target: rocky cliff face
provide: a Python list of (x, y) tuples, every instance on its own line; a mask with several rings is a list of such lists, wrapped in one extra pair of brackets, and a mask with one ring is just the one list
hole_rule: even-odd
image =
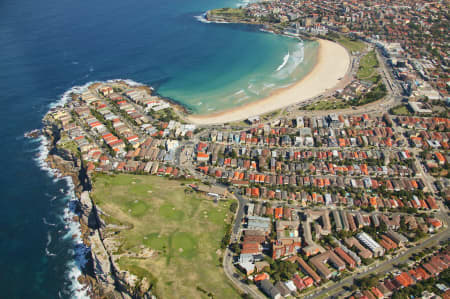
[(125, 271), (119, 271), (113, 260), (111, 252), (106, 245), (102, 237), (105, 224), (101, 219), (98, 210), (89, 195), (91, 187), (90, 181), (83, 166), (82, 161), (76, 156), (70, 152), (56, 147), (56, 144), (59, 138), (59, 128), (56, 124), (47, 123), (46, 127), (42, 130), (44, 135), (49, 139), (50, 144), (49, 148), (50, 152), (47, 158), (47, 162), (51, 168), (58, 169), (61, 176), (70, 176), (73, 182), (78, 201), (77, 211), (79, 215), (76, 220), (80, 223), (82, 234), (82, 239), (85, 245), (90, 248), (87, 258), (88, 262), (83, 272), (83, 276), (78, 278), (79, 281), (89, 286), (91, 298), (115, 298), (119, 299), (138, 298), (152, 298), (152, 294), (148, 293), (150, 284), (142, 280), (137, 288), (135, 276)]

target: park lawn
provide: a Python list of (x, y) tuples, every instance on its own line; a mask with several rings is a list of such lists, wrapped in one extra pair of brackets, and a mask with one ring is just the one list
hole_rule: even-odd
[(361, 80), (372, 81), (370, 82), (376, 83), (378, 79), (378, 74), (377, 70), (378, 66), (378, 62), (375, 51), (373, 50), (371, 51), (361, 58), (359, 68), (357, 73), (357, 77)]
[(67, 134), (62, 134), (61, 138), (58, 142), (56, 147), (64, 149), (76, 155), (79, 155), (80, 153), (78, 146), (75, 141), (71, 140)]
[(342, 36), (338, 37), (340, 38), (335, 39), (335, 41), (343, 45), (348, 51), (353, 52), (362, 52), (366, 47), (366, 46), (363, 42), (356, 40), (352, 40), (346, 37)]
[(182, 121), (178, 115), (173, 109), (174, 108), (167, 108), (169, 109), (165, 109), (158, 111), (150, 110), (148, 114), (155, 119), (165, 122), (166, 121), (173, 120), (177, 121), (182, 122)]
[(348, 108), (351, 106), (349, 104), (341, 99), (326, 99), (316, 102), (314, 102), (306, 106), (301, 108), (301, 110), (326, 110), (343, 109)]
[[(150, 281), (156, 282), (155, 293), (162, 298), (206, 298), (209, 292), (216, 298), (240, 298), (238, 293), (224, 274), (220, 260), (220, 243), (225, 233), (225, 225), (230, 221), (232, 214), (229, 209), (233, 200), (222, 200), (217, 203), (203, 195), (192, 192), (188, 186), (180, 181), (154, 176), (120, 174), (112, 176), (108, 175), (96, 175), (93, 180), (93, 189), (91, 195), (97, 206), (108, 216), (102, 217), (108, 224), (125, 225), (131, 229), (122, 229), (113, 237), (120, 245), (114, 255), (117, 263), (121, 269), (130, 271), (141, 279), (146, 276)], [(135, 258), (123, 255), (125, 253), (137, 253), (142, 250), (142, 246), (156, 250), (157, 254), (150, 258)], [(117, 227), (112, 226), (116, 232)]]
[(404, 115), (409, 116), (413, 115), (410, 111), (406, 106), (406, 105), (403, 104), (392, 108), (391, 111), (392, 114), (397, 115)]

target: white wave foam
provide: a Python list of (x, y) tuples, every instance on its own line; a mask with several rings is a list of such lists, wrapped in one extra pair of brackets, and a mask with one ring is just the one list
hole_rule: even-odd
[[(112, 83), (122, 81), (126, 83), (128, 85), (134, 87), (144, 86), (144, 84), (134, 81), (130, 79), (123, 79), (117, 78), (119, 79), (113, 79), (105, 81), (108, 83)], [(151, 88), (152, 90), (154, 89), (152, 88)]]
[(47, 235), (47, 241), (46, 246), (50, 245), (52, 239), (51, 236), (50, 232), (48, 232)]
[(65, 197), (67, 198), (68, 202), (67, 206), (64, 209), (63, 220), (67, 222), (68, 229), (66, 233), (63, 237), (65, 239), (71, 239), (74, 245), (74, 249), (70, 251), (73, 255), (74, 259), (67, 264), (69, 269), (68, 276), (71, 282), (71, 290), (74, 298), (89, 298), (87, 288), (79, 283), (78, 278), (82, 274), (82, 270), (85, 266), (87, 262), (86, 255), (91, 249), (85, 246), (81, 238), (81, 231), (80, 224), (72, 219), (77, 215), (75, 211), (78, 203), (75, 194), (75, 187), (73, 183), (72, 178), (67, 176), (63, 178), (66, 182), (68, 187), (69, 187)]
[(267, 90), (272, 88), (276, 86), (276, 84), (272, 83), (264, 83), (261, 91), (264, 92), (268, 91)]
[(253, 85), (255, 84), (250, 83), (247, 88), (248, 91), (256, 95), (259, 95), (259, 90), (258, 86)]
[[(294, 72), (299, 65), (303, 62), (304, 58), (304, 47), (303, 42), (299, 42), (295, 47), (294, 51), (289, 52), (289, 57), (287, 57), (286, 62), (283, 58), (283, 63), (277, 70), (273, 75), (274, 78), (279, 79), (285, 79)], [(283, 57), (286, 58), (286, 56)]]
[(48, 222), (44, 216), (43, 219), (43, 223), (50, 226), (56, 226), (56, 224)]
[(270, 88), (275, 86), (275, 84), (273, 83), (265, 83), (264, 86), (266, 88)]
[(276, 70), (276, 71), (280, 71), (287, 63), (289, 59), (290, 55), (289, 51), (283, 58), (283, 61), (281, 65), (279, 65), (277, 69)]
[(71, 63), (74, 65), (78, 65), (80, 63), (77, 61), (72, 61)]
[(48, 247), (50, 244), (52, 240), (52, 238), (50, 232), (48, 232), (47, 235), (47, 241), (46, 245), (45, 252), (47, 256), (56, 256), (56, 254), (55, 253), (51, 253), (48, 249)]
[(75, 86), (65, 92), (64, 93), (60, 98), (61, 99), (51, 104), (50, 105), (50, 109), (56, 108), (57, 107), (61, 107), (63, 106), (71, 100), (71, 94), (74, 93), (81, 93), (85, 92), (90, 85), (97, 82), (93, 81), (80, 86)]
[(242, 89), (233, 94), (234, 95), (239, 95), (245, 93), (245, 91), (246, 90)]
[(230, 22), (224, 21), (210, 21), (211, 23), (222, 24), (230, 24)]
[(45, 252), (47, 256), (56, 256), (56, 254), (55, 253), (51, 253), (48, 249), (49, 248), (45, 248)]
[[(76, 207), (78, 202), (75, 196), (75, 187), (72, 181), (72, 177), (67, 176), (63, 178), (57, 169), (50, 168), (46, 160), (49, 154), (49, 140), (44, 136), (40, 136), (36, 139), (39, 140), (38, 153), (35, 159), (37, 165), (51, 177), (55, 183), (62, 179), (65, 180), (68, 188), (67, 192), (62, 188), (59, 189), (67, 203), (61, 220), (66, 223), (67, 231), (63, 238), (72, 240), (74, 249), (70, 250), (73, 256), (73, 260), (67, 263), (67, 275), (70, 282), (70, 290), (73, 298), (89, 298), (88, 294), (89, 290), (87, 287), (79, 283), (78, 278), (82, 274), (82, 270), (85, 266), (87, 262), (86, 255), (91, 249), (85, 246), (81, 238), (81, 231), (80, 224), (73, 220), (76, 215)], [(61, 96), (59, 100), (49, 105), (50, 109), (63, 106), (71, 100), (71, 93), (84, 93), (90, 85), (100, 81), (92, 81), (80, 86), (75, 86), (65, 92)], [(142, 86), (144, 85), (129, 79), (114, 79), (106, 81), (109, 83), (121, 81), (133, 87)], [(49, 251), (48, 246), (51, 242), (51, 236), (49, 233), (45, 251), (47, 256), (55, 256), (56, 254)], [(49, 223), (43, 218), (44, 223), (51, 226), (56, 226), (52, 223)], [(58, 196), (53, 196), (50, 200), (55, 200)], [(50, 197), (50, 193), (45, 193), (46, 196)], [(91, 67), (90, 71), (95, 70)]]
[[(82, 270), (85, 266), (87, 262), (86, 255), (90, 249), (84, 245), (81, 239), (81, 231), (80, 224), (72, 219), (76, 216), (75, 208), (77, 203), (75, 195), (75, 187), (70, 176), (64, 177), (56, 177), (54, 181), (65, 179), (68, 189), (65, 193), (64, 199), (68, 202), (64, 209), (64, 213), (61, 220), (66, 223), (67, 231), (63, 238), (67, 239), (71, 238), (74, 248), (72, 251), (73, 259), (67, 263), (67, 275), (70, 282), (70, 290), (73, 298), (89, 298), (88, 293), (89, 289), (79, 283), (78, 278), (82, 274)], [(48, 146), (49, 142), (45, 136), (40, 136), (39, 154), (35, 160), (39, 167), (51, 177), (58, 175), (58, 171), (49, 167), (49, 166), (46, 162), (49, 152)], [(45, 252), (47, 256), (55, 256), (56, 254), (49, 251), (48, 246), (51, 242), (51, 236), (49, 233)], [(56, 105), (61, 105), (64, 100), (60, 100)], [(67, 96), (71, 93), (67, 92), (62, 96)], [(61, 188), (59, 192), (64, 193), (64, 189)], [(46, 192), (46, 196), (51, 195)], [(44, 223), (47, 222), (44, 217)], [(52, 200), (57, 197), (53, 196)]]
[(253, 3), (260, 1), (258, 0), (243, 0), (239, 2), (236, 5), (236, 7), (245, 7), (250, 4)]
[[(101, 83), (103, 81), (91, 81), (84, 84), (85, 85), (75, 86), (63, 93), (59, 100), (49, 105), (49, 108), (52, 109), (57, 107), (61, 107), (71, 101), (71, 94), (75, 93), (79, 93), (80, 94), (86, 91), (90, 85), (97, 83)], [(130, 79), (123, 79), (117, 78), (119, 79), (113, 79), (105, 81), (108, 83), (112, 83), (122, 81), (129, 85), (129, 86), (134, 87), (143, 86), (144, 84), (136, 82)], [(91, 67), (90, 71), (92, 72), (94, 69)]]
[(200, 22), (205, 23), (209, 23), (226, 24), (230, 22), (222, 21), (210, 21), (206, 19), (206, 13), (201, 14), (203, 15), (194, 16), (194, 18)]
[(38, 148), (38, 153), (36, 156), (35, 160), (37, 164), (40, 168), (46, 172), (49, 177), (53, 177), (57, 174), (57, 170), (55, 169), (50, 168), (47, 163), (46, 160), (48, 156), (49, 152), (48, 146), (49, 142), (45, 136), (40, 136), (39, 138), (40, 144)]
[(34, 155), (39, 155), (39, 148), (37, 147), (33, 148), (25, 150), (24, 151), (24, 152), (29, 153), (37, 153)]
[(204, 12), (204, 14), (196, 16), (194, 16), (194, 18), (203, 23), (210, 23), (212, 22), (206, 19), (206, 15)]
[(246, 96), (248, 95), (245, 96), (240, 98), (235, 101), (238, 103), (239, 103), (250, 98), (250, 96)]
[(258, 29), (262, 32), (273, 34), (275, 34), (273, 31), (262, 28)]

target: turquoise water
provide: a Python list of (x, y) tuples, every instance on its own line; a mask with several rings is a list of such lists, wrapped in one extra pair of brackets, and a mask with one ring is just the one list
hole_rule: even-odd
[[(265, 97), (278, 88), (288, 86), (306, 75), (312, 68), (316, 61), (318, 43), (311, 41), (300, 41), (294, 38), (280, 36), (260, 31), (254, 26), (223, 24), (204, 24), (208, 26), (218, 26), (217, 30), (235, 30), (236, 34), (232, 44), (220, 39), (205, 40), (205, 47), (221, 48), (220, 52), (207, 55), (195, 66), (187, 68), (177, 75), (177, 80), (170, 80), (162, 85), (157, 91), (163, 95), (174, 99), (182, 103), (195, 113), (202, 114), (214, 112), (239, 106)], [(236, 53), (243, 53), (237, 56)]]

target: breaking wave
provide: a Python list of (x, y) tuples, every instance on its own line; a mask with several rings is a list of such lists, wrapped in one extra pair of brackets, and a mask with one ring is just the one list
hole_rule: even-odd
[(277, 67), (279, 68), (276, 69), (276, 71), (280, 71), (287, 63), (289, 59), (290, 55), (289, 51), (283, 58), (283, 61), (281, 65)]
[(201, 14), (203, 15), (194, 16), (194, 18), (200, 22), (205, 23), (211, 23), (226, 24), (230, 22), (222, 21), (211, 21), (207, 20), (206, 15), (206, 13)]
[(250, 96), (246, 96), (248, 95), (245, 96), (240, 98), (235, 101), (238, 103), (239, 103), (250, 98)]
[[(93, 84), (95, 83), (106, 82), (104, 81), (91, 81), (84, 84), (85, 85), (75, 86), (71, 88), (65, 92), (63, 94), (58, 101), (55, 102), (50, 104), (49, 107), (51, 109), (58, 107), (61, 107), (70, 102), (71, 98), (71, 94), (76, 93), (82, 93), (86, 91), (87, 91), (88, 87)], [(143, 84), (134, 81), (129, 79), (114, 79), (106, 81), (108, 83), (112, 83), (122, 81), (129, 85), (130, 86), (134, 87), (143, 86)]]
[(51, 223), (47, 221), (45, 217), (43, 217), (43, 223), (50, 226), (56, 226), (56, 224), (55, 223)]
[(194, 18), (203, 23), (211, 23), (211, 21), (207, 20), (206, 17), (206, 13), (204, 13), (204, 14), (196, 16), (194, 16)]
[(236, 7), (244, 7), (252, 3), (254, 3), (259, 1), (261, 0), (242, 0), (236, 4)]
[[(85, 246), (81, 238), (81, 231), (80, 224), (74, 219), (77, 214), (76, 209), (78, 202), (75, 193), (75, 188), (71, 176), (62, 176), (57, 169), (50, 168), (47, 162), (49, 152), (50, 141), (45, 136), (41, 136), (37, 139), (40, 143), (38, 149), (38, 153), (35, 159), (36, 164), (52, 178), (55, 183), (64, 180), (67, 187), (58, 189), (61, 195), (52, 197), (51, 200), (55, 200), (56, 198), (60, 198), (65, 201), (65, 206), (61, 220), (65, 225), (65, 233), (62, 239), (69, 240), (73, 245), (69, 252), (73, 258), (66, 264), (67, 269), (66, 273), (69, 284), (70, 293), (72, 298), (90, 298), (88, 294), (89, 289), (78, 281), (78, 277), (82, 274), (82, 270), (86, 266), (87, 260), (86, 255), (90, 252), (90, 248)], [(87, 90), (87, 87), (94, 82), (89, 82), (81, 86), (75, 86), (64, 93), (59, 100), (49, 105), (50, 109), (63, 106), (71, 100), (71, 93), (81, 93)], [(45, 252), (47, 256), (55, 256), (57, 255), (49, 250), (49, 246), (52, 242), (52, 238), (50, 232), (48, 232)], [(107, 82), (123, 81), (132, 86), (139, 86), (142, 84), (129, 80), (115, 79)], [(46, 225), (52, 226), (56, 226), (55, 222), (50, 224), (44, 216), (43, 221)], [(45, 195), (49, 197), (53, 195), (46, 193)]]
[(295, 47), (294, 51), (289, 52), (288, 54), (284, 56), (283, 61), (283, 63), (278, 67), (276, 72), (274, 73), (273, 77), (277, 79), (285, 79), (292, 74), (303, 61), (304, 59), (304, 46), (303, 42), (299, 42)]
[(50, 232), (48, 232), (47, 235), (47, 241), (46, 245), (45, 252), (47, 256), (56, 256), (56, 254), (55, 253), (51, 253), (48, 249), (48, 247), (50, 244), (52, 240), (52, 238)]
[(246, 90), (242, 89), (240, 90), (235, 93), (234, 94), (234, 95), (238, 95), (243, 94), (246, 92), (244, 91)]
[[(135, 87), (144, 86), (144, 84), (134, 81), (130, 79), (114, 79), (106, 81), (108, 83), (112, 83), (122, 81), (129, 85), (130, 86)], [(151, 89), (153, 89), (152, 87)]]

